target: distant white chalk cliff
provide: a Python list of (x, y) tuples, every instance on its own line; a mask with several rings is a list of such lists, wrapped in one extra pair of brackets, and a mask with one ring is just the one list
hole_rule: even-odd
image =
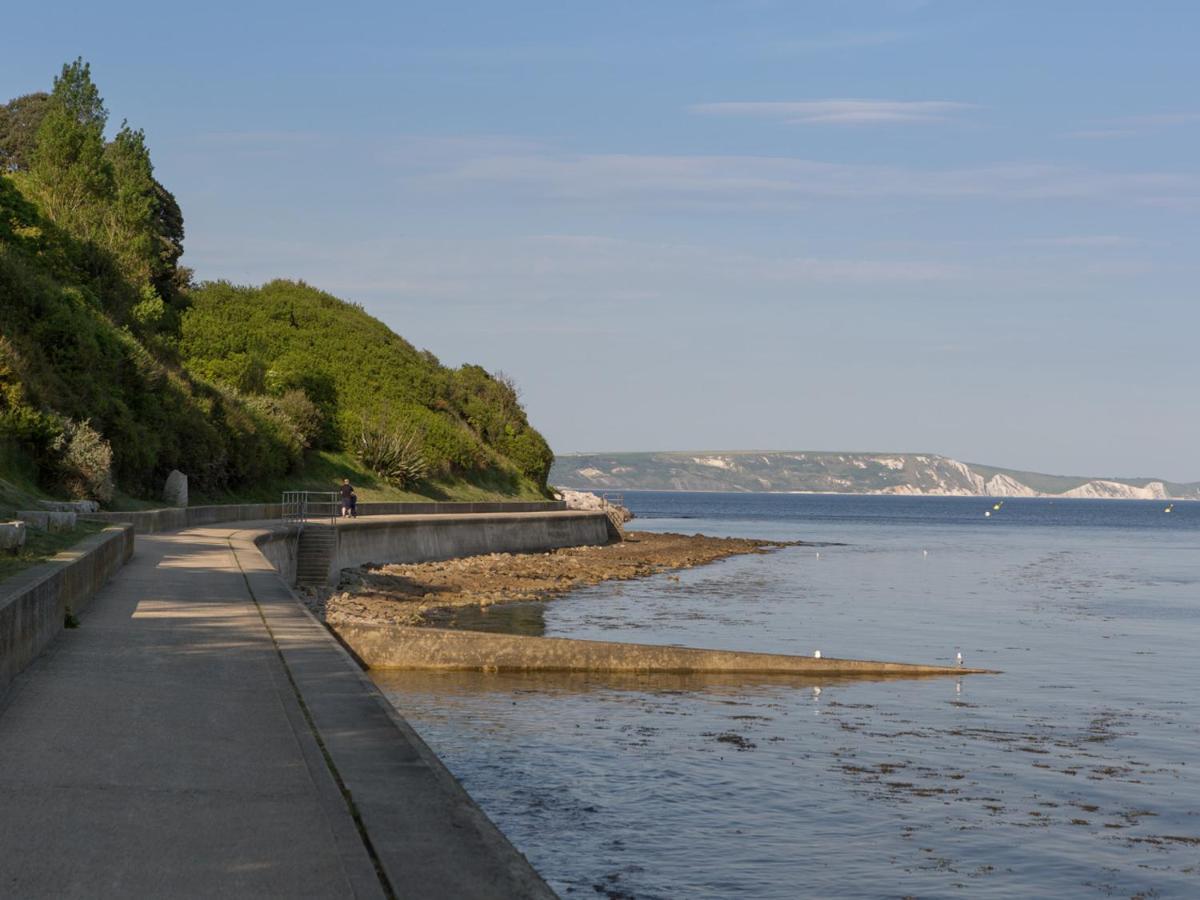
[(1049, 475), (966, 463), (941, 455), (894, 453), (766, 452), (690, 452), (656, 453), (564, 454), (557, 458), (549, 480), (554, 484), (578, 489), (755, 491), (1013, 497), (1054, 497), (1151, 500), (1200, 499), (1200, 483), (1179, 484), (1152, 478), (1106, 478)]

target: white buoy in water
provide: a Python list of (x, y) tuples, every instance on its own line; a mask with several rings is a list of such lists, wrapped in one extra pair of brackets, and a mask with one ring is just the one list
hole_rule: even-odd
[(814, 651), (814, 658), (818, 659), (822, 658), (822, 655), (821, 650), (818, 649)]
[(923, 556), (926, 557), (928, 556), (928, 552), (927, 550), (923, 550)]
[(821, 558), (821, 555), (819, 551), (817, 552), (816, 553), (816, 558), (819, 559)]
[(990, 510), (986, 511), (985, 512), (985, 517), (990, 517), (992, 513), (991, 512)]

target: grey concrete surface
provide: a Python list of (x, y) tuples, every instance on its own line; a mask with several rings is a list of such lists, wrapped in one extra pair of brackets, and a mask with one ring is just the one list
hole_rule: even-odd
[(391, 625), (332, 624), (331, 628), (365, 665), (372, 669), (579, 672), (790, 674), (825, 676), (909, 676), (987, 674), (989, 670), (855, 659), (818, 658), (778, 654), (513, 635)]
[(436, 763), (325, 630), (300, 607), (250, 538), (235, 533), (236, 526), (215, 526), (139, 539), (133, 559), (93, 600), (78, 629), (65, 632), (0, 695), (0, 897), (380, 897), (552, 897), (545, 885)]
[(490, 820), (333, 637), (293, 595), (260, 549), (279, 528), (249, 529), (231, 538), (237, 557), (341, 781), (352, 797), (380, 864), (399, 896), (502, 900), (509, 898), (554, 898), (554, 894), (524, 858)]
[(51, 560), (24, 570), (0, 583), (0, 692), (63, 631), (66, 611), (77, 614), (86, 608), (95, 594), (131, 556), (134, 546), (134, 535), (129, 525), (115, 525), (84, 539), (70, 549), (55, 555)]

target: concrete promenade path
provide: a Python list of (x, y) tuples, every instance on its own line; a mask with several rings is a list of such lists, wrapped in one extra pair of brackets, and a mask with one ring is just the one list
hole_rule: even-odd
[(66, 632), (0, 696), (0, 897), (540, 897), (552, 895), (337, 645), (299, 605), (246, 537), (256, 523), (240, 523), (137, 538), (134, 559), (91, 601), (78, 629)]

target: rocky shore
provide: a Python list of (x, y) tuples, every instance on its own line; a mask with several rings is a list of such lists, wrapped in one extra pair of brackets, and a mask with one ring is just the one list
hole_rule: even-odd
[(665, 533), (627, 532), (626, 541), (602, 546), (567, 548), (540, 554), (495, 554), (438, 562), (368, 566), (344, 570), (337, 589), (307, 597), (316, 612), (330, 622), (351, 623), (421, 625), (440, 620), (437, 611), (460, 606), (489, 606), (499, 603), (555, 599), (577, 588), (610, 580), (628, 580), (701, 565), (735, 555), (767, 553), (783, 547), (803, 545), (807, 542), (784, 542)]

